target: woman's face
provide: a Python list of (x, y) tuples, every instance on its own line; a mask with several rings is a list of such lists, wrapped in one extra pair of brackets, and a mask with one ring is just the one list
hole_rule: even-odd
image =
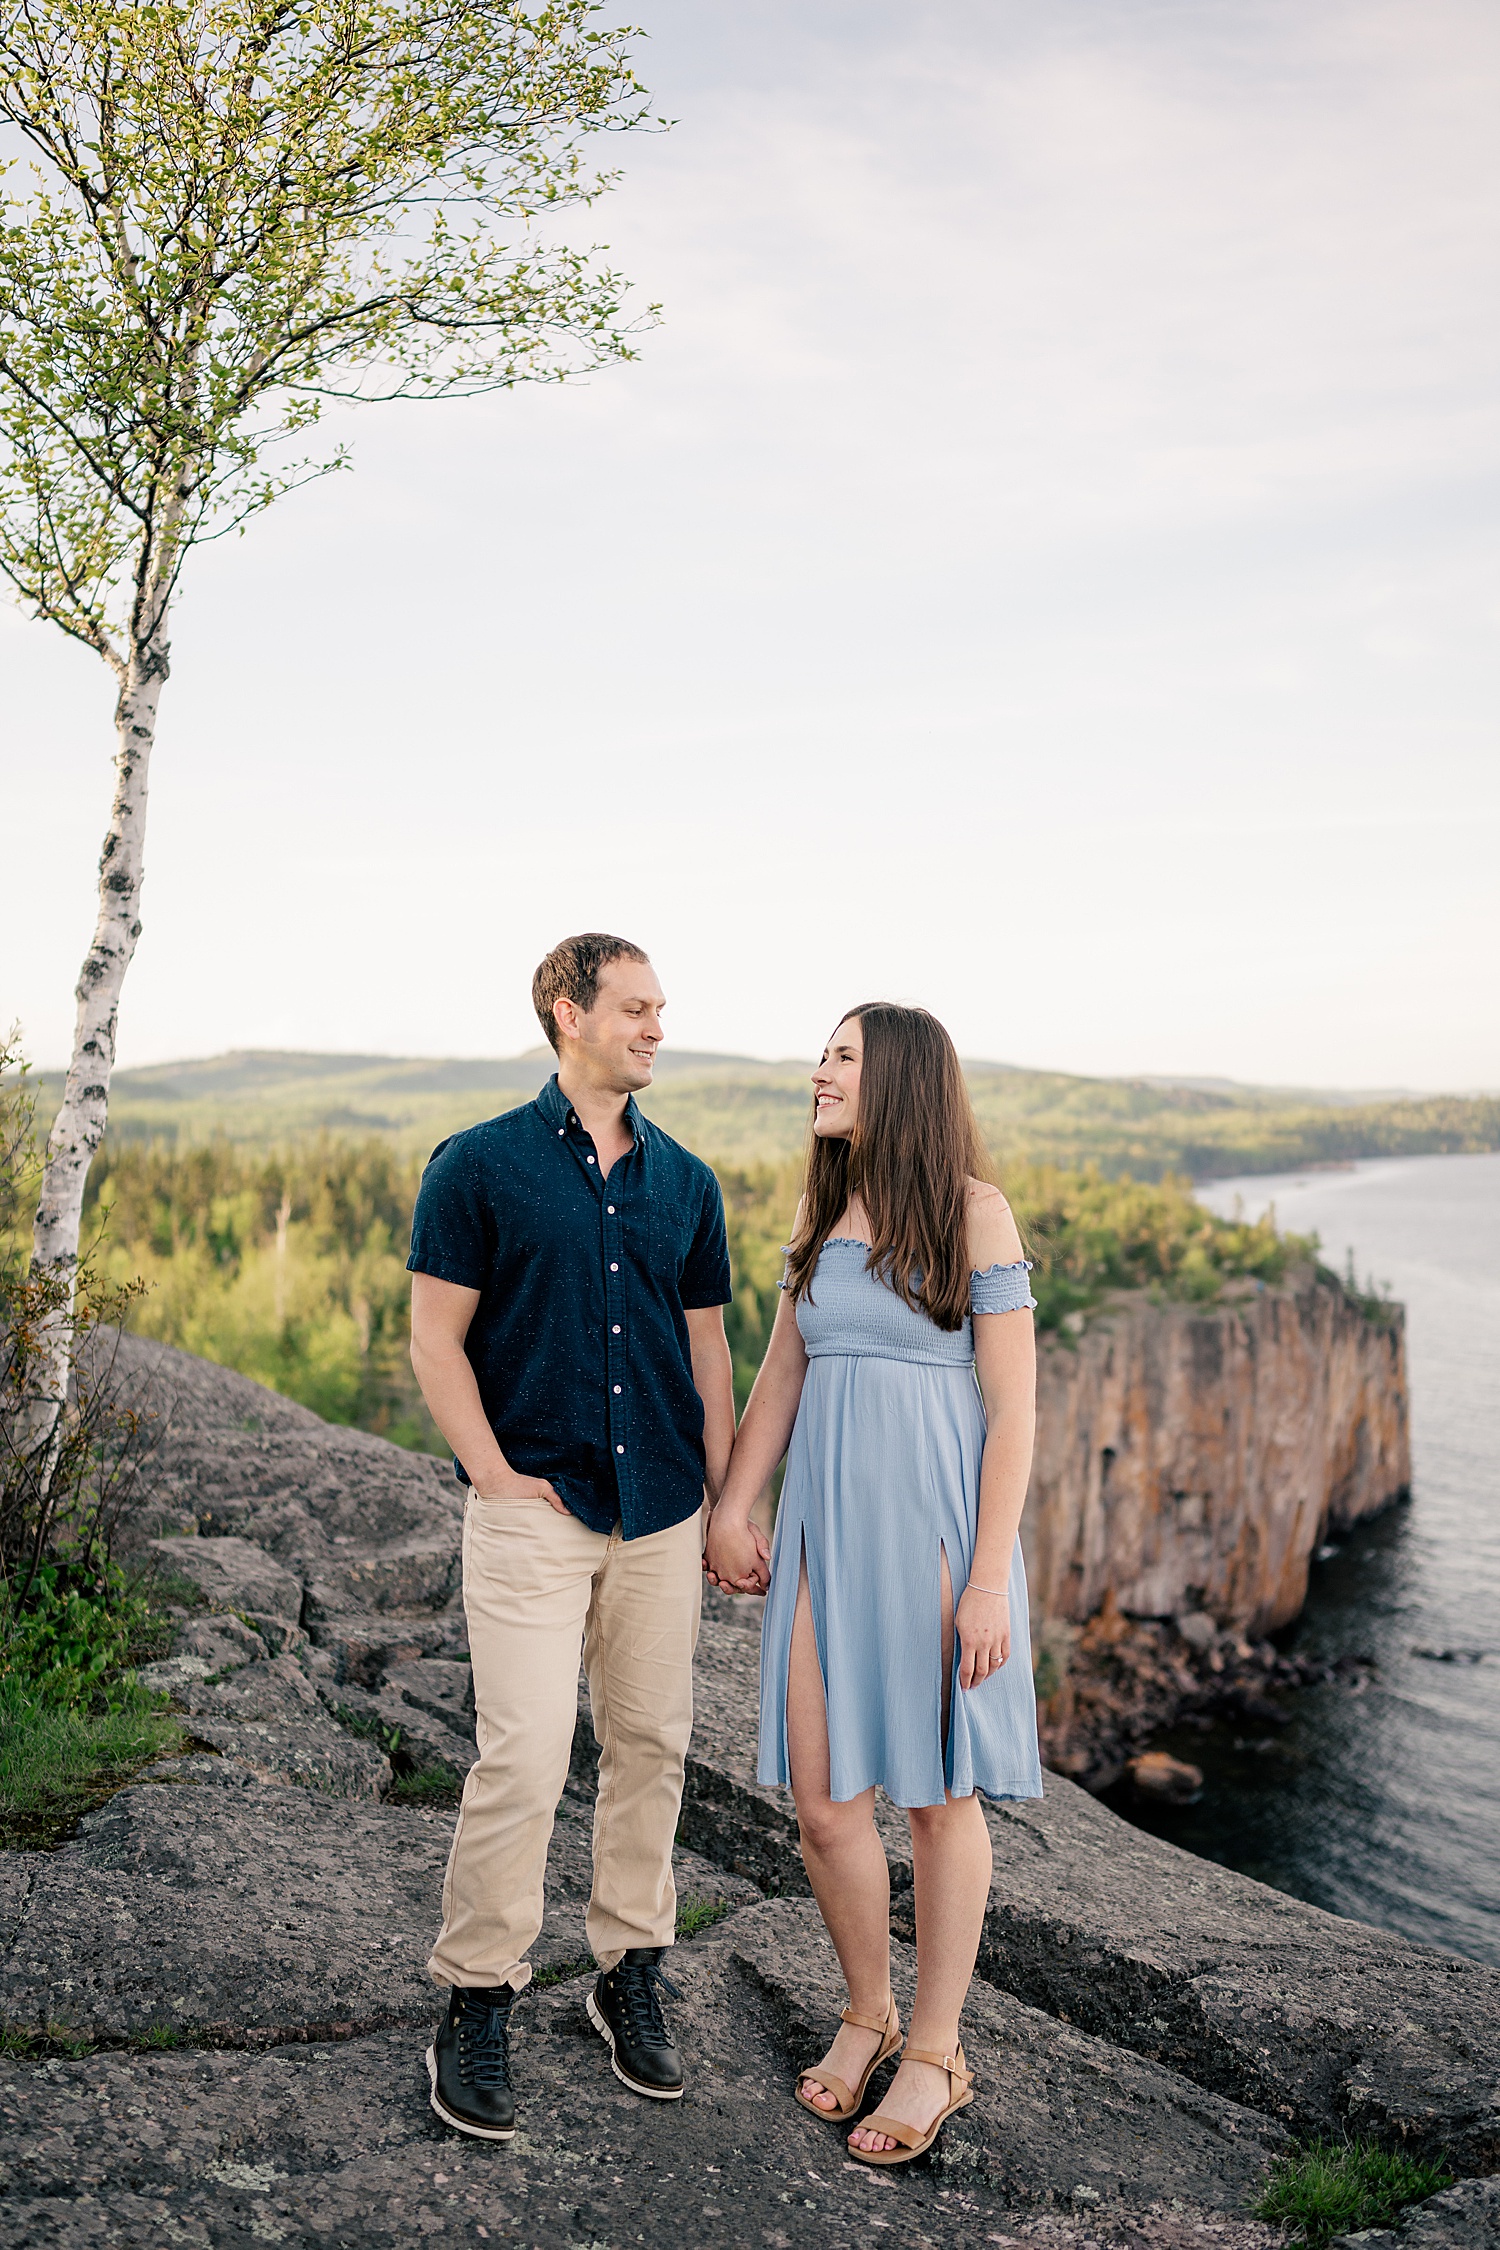
[(848, 1138), (857, 1124), (862, 1056), (862, 1030), (858, 1017), (845, 1019), (834, 1032), (812, 1077), (816, 1103), (814, 1131), (819, 1138)]

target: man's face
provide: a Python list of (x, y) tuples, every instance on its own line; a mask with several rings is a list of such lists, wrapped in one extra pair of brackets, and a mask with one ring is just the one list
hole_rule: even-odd
[(595, 1005), (585, 1013), (568, 1001), (559, 1001), (554, 1009), (562, 1040), (560, 1061), (577, 1070), (602, 1091), (638, 1092), (651, 1085), (655, 1054), (663, 1037), (660, 1015), (666, 1000), (650, 963), (621, 958), (606, 964), (599, 973)]

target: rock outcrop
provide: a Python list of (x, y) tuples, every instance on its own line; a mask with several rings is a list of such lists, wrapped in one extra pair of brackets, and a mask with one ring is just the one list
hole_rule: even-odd
[(1394, 2228), (1365, 2229), (1353, 2235), (1340, 2236), (1331, 2246), (1331, 2250), (1500, 2250), (1500, 2179), (1469, 2180), (1434, 2196), (1405, 2214)]
[[(623, 2091), (582, 2011), (594, 1745), (584, 1695), (568, 1792), (559, 1810), (536, 1986), (518, 2005), (516, 2070), (524, 2130), (501, 2150), (456, 2140), (430, 2114), (421, 2053), (437, 2000), (425, 1972), (452, 1818), (445, 1806), (390, 1802), (393, 1769), (449, 1789), (473, 1755), (462, 1611), (455, 1601), (458, 1505), (437, 1471), (179, 1355), (130, 1346), (128, 1363), (176, 1393), (160, 1456), (174, 1583), (198, 1591), (158, 1676), (174, 1695), (193, 1746), (136, 1777), (56, 1852), (0, 1855), (0, 2002), (11, 2034), (0, 2067), (0, 2224), (17, 2250), (356, 2243), (695, 2244), (817, 2250), (873, 2233), (907, 2245), (1039, 2244), (1055, 2250), (1272, 2250), (1278, 2235), (1246, 2214), (1269, 2164), (1292, 2133), (1357, 2128), (1480, 2176), (1500, 2166), (1500, 1974), (1310, 1908), (1128, 1828), (1074, 1785), (1049, 1774), (1044, 1802), (988, 1809), (997, 1867), (965, 2032), (980, 2091), (929, 2161), (893, 2176), (847, 2163), (839, 2136), (790, 2102), (791, 2073), (822, 2049), (842, 1995), (836, 1963), (806, 1890), (789, 1795), (754, 1780), (756, 1610), (715, 1596), (705, 1620), (677, 1873), (680, 1893), (702, 1902), (672, 1960), (675, 2018), (692, 2067), (687, 2098), (666, 2112)], [(1493, 2183), (1474, 2176), (1396, 2229), (1393, 2250), (1489, 2238)], [(907, 1822), (883, 1804), (878, 1817), (893, 1877), (897, 1996), (911, 2000), (912, 1870)], [(300, 1588), (296, 1604), (263, 1569), (267, 1555)]]
[(1098, 1612), (1110, 1592), (1123, 1613), (1152, 1618), (1206, 1611), (1219, 1624), (1260, 1635), (1296, 1617), (1306, 1597), (1309, 1561), (1326, 1530), (1347, 1527), (1404, 1493), (1410, 1478), (1404, 1318), (1398, 1306), (1373, 1316), (1331, 1276), (1308, 1268), (1279, 1287), (1233, 1284), (1219, 1305), (1201, 1308), (1123, 1295), (1075, 1336), (1049, 1338), (1039, 1355), (1038, 1444), (1023, 1532), (1034, 1616), (1082, 1622)]

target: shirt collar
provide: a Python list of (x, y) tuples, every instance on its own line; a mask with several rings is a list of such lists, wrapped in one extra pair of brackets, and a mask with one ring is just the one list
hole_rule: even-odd
[[(537, 1096), (537, 1106), (545, 1121), (556, 1130), (565, 1129), (572, 1113), (568, 1101), (561, 1093), (558, 1077), (555, 1072)], [(627, 1099), (624, 1115), (634, 1141), (638, 1146), (642, 1140), (643, 1119), (632, 1094)]]

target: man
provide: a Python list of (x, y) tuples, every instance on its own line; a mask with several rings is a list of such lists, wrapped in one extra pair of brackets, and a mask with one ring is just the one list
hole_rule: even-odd
[(692, 1717), (691, 1674), (701, 1595), (701, 1507), (722, 1485), (734, 1433), (731, 1367), (722, 1314), (731, 1289), (722, 1203), (712, 1171), (639, 1114), (633, 1095), (651, 1084), (665, 998), (645, 952), (622, 939), (592, 932), (565, 940), (536, 969), (532, 999), (559, 1066), (537, 1099), (441, 1143), (424, 1174), (412, 1230), (412, 1359), (423, 1393), (467, 1486), (462, 1558), (480, 1754), (467, 1779), (445, 1881), (442, 1926), (428, 1968), (451, 1991), (446, 2016), (427, 2055), (434, 2111), (461, 2133), (508, 2140), (516, 2125), (508, 2042), (511, 2001), (532, 1974), (525, 1956), (541, 1925), (547, 1844), (570, 1760), (581, 1648), (600, 1753), (587, 1936), (601, 1970), (587, 2007), (625, 2085), (655, 2099), (680, 2097), (683, 2069), (661, 2012), (659, 1960), (676, 1930), (671, 1859)]

